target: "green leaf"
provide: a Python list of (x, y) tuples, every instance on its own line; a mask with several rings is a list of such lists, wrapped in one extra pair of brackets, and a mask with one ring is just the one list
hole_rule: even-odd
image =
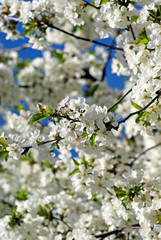
[(100, 5), (104, 4), (110, 1), (111, 0), (101, 0)]
[(53, 50), (53, 53), (56, 59), (57, 59), (61, 62), (63, 62), (63, 55), (65, 55), (57, 50)]
[(131, 21), (136, 23), (138, 18), (140, 17), (138, 16), (132, 16), (131, 19)]
[(90, 138), (89, 141), (90, 144), (93, 149), (95, 145), (95, 138), (96, 134), (94, 133), (93, 133)]
[(156, 23), (160, 24), (161, 18), (161, 6), (160, 4), (157, 10), (148, 10), (150, 18), (149, 16), (149, 19), (155, 23)]
[(72, 159), (75, 165), (79, 166), (80, 164), (78, 161), (73, 158), (74, 159)]
[(25, 105), (24, 105), (20, 103), (19, 102), (18, 106), (9, 106), (10, 109), (14, 109), (20, 112), (20, 111), (25, 109)]
[(45, 116), (47, 115), (43, 113), (37, 113), (33, 115), (30, 119), (28, 123), (29, 124), (31, 124), (42, 120), (48, 117), (49, 116)]
[(24, 217), (22, 213), (18, 212), (17, 211), (17, 206), (13, 206), (15, 207), (12, 207), (11, 211), (11, 215), (12, 215), (10, 218), (10, 222), (9, 220), (8, 224), (13, 230), (16, 225), (20, 226), (21, 224), (22, 222), (23, 224), (23, 219)]
[(15, 196), (15, 200), (16, 199), (19, 201), (24, 201), (28, 199), (28, 190), (26, 190), (28, 189), (24, 190), (21, 188), (18, 193), (19, 194)]
[(18, 61), (16, 65), (16, 67), (19, 71), (20, 70), (30, 65), (30, 60), (26, 59), (28, 60), (23, 61), (20, 59), (18, 59)]
[(143, 121), (146, 119), (150, 118), (151, 117), (151, 113), (149, 112), (140, 112), (135, 120), (136, 123), (140, 123), (138, 122)]
[(147, 29), (143, 28), (140, 35), (141, 36), (144, 38), (148, 39), (147, 32), (146, 34), (146, 30)]
[(94, 96), (94, 94), (98, 88), (99, 87), (98, 83), (97, 85), (93, 86), (91, 89), (87, 90), (84, 91), (86, 97), (87, 96)]
[(6, 141), (3, 137), (0, 137), (0, 144), (5, 147), (9, 146), (8, 145)]
[(78, 168), (75, 169), (68, 175), (71, 176), (75, 174), (80, 172), (80, 169)]
[(120, 188), (118, 188), (115, 186), (113, 187), (115, 192), (118, 199), (123, 198), (126, 196), (126, 191), (125, 191)]
[(85, 165), (86, 170), (88, 166), (88, 161), (87, 163), (86, 159), (84, 155), (81, 163), (81, 164)]
[(157, 218), (157, 224), (160, 224), (161, 222), (161, 215), (158, 215)]
[(1, 163), (0, 166), (0, 173), (2, 173), (7, 169), (3, 168), (2, 164)]
[(17, 211), (17, 206), (13, 206), (11, 210), (12, 217), (13, 216), (15, 216)]
[(86, 131), (86, 126), (83, 130), (83, 135), (82, 135), (78, 138), (84, 138), (88, 136), (87, 132)]
[(92, 200), (96, 201), (100, 206), (101, 204), (101, 202), (99, 198), (97, 198), (97, 194), (93, 194), (91, 200)]
[(39, 209), (37, 213), (39, 216), (47, 217), (49, 215), (48, 211), (45, 207), (41, 206), (39, 206)]
[(146, 30), (147, 29), (143, 28), (138, 38), (134, 41), (133, 40), (133, 44), (137, 44), (135, 45), (142, 44), (147, 44), (149, 41), (146, 31)]
[(31, 26), (33, 27), (29, 27), (28, 29), (25, 29), (24, 33), (23, 31), (23, 36), (29, 35), (30, 37), (35, 29), (35, 26)]
[(147, 119), (151, 117), (151, 113), (149, 112), (144, 112), (141, 118), (140, 117), (140, 121), (144, 121), (146, 117), (146, 119)]
[(6, 161), (8, 158), (8, 154), (9, 152), (5, 150), (1, 150), (0, 153), (0, 159), (3, 158), (5, 158)]
[(52, 168), (53, 167), (53, 163), (52, 165), (48, 160), (45, 161), (44, 162), (43, 160), (42, 165), (48, 168)]
[(131, 103), (133, 106), (134, 107), (138, 110), (141, 110), (143, 108), (134, 102), (132, 100)]
[(28, 161), (31, 165), (35, 162), (33, 157), (30, 151), (27, 155), (21, 157), (20, 160), (23, 161)]
[(49, 117), (53, 117), (53, 113), (51, 109), (50, 111), (47, 107), (42, 106), (44, 105), (38, 104), (39, 109), (42, 114), (44, 114), (44, 116)]
[(135, 120), (136, 123), (139, 123), (143, 114), (144, 114), (144, 112), (140, 112)]

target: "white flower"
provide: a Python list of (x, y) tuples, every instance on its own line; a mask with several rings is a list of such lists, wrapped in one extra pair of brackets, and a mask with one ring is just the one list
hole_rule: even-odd
[(9, 156), (15, 160), (18, 160), (19, 159), (21, 155), (24, 150), (24, 149), (17, 144), (18, 143), (12, 143), (14, 144), (10, 144), (6, 149), (8, 152), (9, 150)]

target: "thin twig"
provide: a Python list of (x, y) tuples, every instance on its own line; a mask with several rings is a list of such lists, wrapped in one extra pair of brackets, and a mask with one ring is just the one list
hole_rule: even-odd
[(98, 7), (90, 3), (85, 0), (83, 0), (86, 4), (87, 5), (88, 5), (97, 9), (100, 9), (100, 6), (98, 6)]
[(136, 39), (131, 23), (129, 26), (129, 29), (131, 32), (133, 39), (136, 40)]
[(123, 100), (132, 90), (132, 88), (122, 96), (117, 102), (108, 109), (108, 113), (109, 112)]
[(135, 161), (136, 160), (149, 151), (153, 149), (159, 147), (157, 146), (161, 146), (161, 142), (157, 144), (144, 150), (135, 156), (131, 156), (132, 159), (133, 157)]
[(53, 216), (53, 217), (55, 220), (60, 221), (68, 227), (71, 232), (73, 228), (63, 220), (64, 219), (58, 218)]
[(97, 235), (95, 235), (95, 238), (101, 238), (101, 240), (103, 240), (105, 238), (114, 234), (117, 235), (117, 234), (122, 232), (125, 228), (132, 229), (140, 229), (141, 227), (141, 226), (137, 224), (135, 225), (130, 226), (126, 225), (118, 229), (105, 233)]
[(138, 114), (143, 111), (147, 109), (154, 101), (155, 103), (155, 100), (159, 98), (161, 94), (161, 90), (160, 90), (155, 93), (157, 94), (149, 103), (139, 110), (131, 113), (126, 117), (122, 120), (121, 120), (118, 122), (119, 124), (125, 122), (126, 122), (126, 120), (130, 118), (132, 116)]
[[(121, 51), (123, 51), (123, 48), (122, 48), (111, 46), (107, 44), (99, 42), (95, 40), (83, 37), (78, 36), (73, 34), (73, 33), (68, 32), (64, 30), (49, 23), (48, 22), (46, 23), (37, 22), (37, 26), (39, 27), (43, 27), (45, 28), (49, 27), (57, 30), (61, 32), (65, 33), (65, 34), (75, 38), (79, 40), (81, 40), (89, 42), (102, 46), (107, 47), (109, 49), (113, 49)], [(19, 21), (19, 19), (13, 18), (8, 18), (13, 20), (15, 21)]]
[[(59, 139), (54, 139), (42, 142), (38, 142), (38, 146), (47, 144), (48, 143), (54, 142), (53, 143), (55, 142), (56, 143), (61, 140), (65, 138), (61, 138)], [(27, 147), (23, 147), (24, 151), (20, 154), (22, 155), (26, 154), (33, 146), (29, 146)]]
[[(135, 41), (136, 39), (135, 35), (133, 29), (133, 28), (131, 24), (129, 24), (127, 28), (127, 30), (131, 31), (132, 36)], [(129, 17), (127, 17), (128, 22), (129, 21)]]
[[(109, 49), (113, 49), (121, 51), (123, 51), (123, 48), (116, 47), (103, 43), (99, 42), (95, 40), (83, 37), (78, 36), (73, 34), (73, 33), (68, 32), (64, 30), (49, 23), (48, 24), (47, 22), (46, 27), (49, 27), (57, 30), (63, 33), (65, 33), (65, 34), (75, 38), (79, 40), (83, 40), (84, 41), (89, 42), (102, 46), (107, 47)], [(39, 25), (43, 26), (44, 25), (43, 23), (39, 23)]]

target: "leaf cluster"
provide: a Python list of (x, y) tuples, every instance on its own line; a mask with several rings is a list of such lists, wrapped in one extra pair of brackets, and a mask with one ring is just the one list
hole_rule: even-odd
[[(135, 120), (136, 123), (139, 123), (141, 121), (145, 121), (151, 117), (151, 113), (146, 111), (141, 111), (138, 115)], [(132, 100), (131, 103), (133, 106), (134, 107), (138, 110), (141, 110), (143, 108), (134, 102)]]
[(0, 137), (0, 158), (4, 158), (6, 161), (8, 158), (8, 151), (5, 149), (9, 146), (8, 145), (6, 141), (3, 137)]
[(143, 183), (139, 186), (135, 186), (131, 188), (126, 188), (124, 191), (123, 189), (119, 187), (119, 188), (115, 186), (113, 187), (116, 194), (117, 198), (121, 200), (122, 204), (124, 205), (129, 202), (132, 201), (135, 196), (138, 197), (140, 193), (140, 192), (143, 188), (144, 183)]
[(21, 226), (21, 225), (23, 222), (24, 217), (22, 213), (18, 212), (17, 211), (17, 206), (14, 206), (11, 210), (11, 214), (10, 221), (8, 223), (11, 228), (12, 228), (13, 230), (16, 225)]
[(161, 6), (160, 4), (157, 10), (148, 10), (149, 14), (150, 17), (149, 17), (151, 21), (154, 21), (152, 22), (160, 24), (161, 20)]
[(146, 30), (147, 29), (143, 28), (138, 38), (134, 41), (132, 43), (137, 45), (142, 44), (146, 44), (144, 45), (148, 44), (149, 40), (147, 35)]

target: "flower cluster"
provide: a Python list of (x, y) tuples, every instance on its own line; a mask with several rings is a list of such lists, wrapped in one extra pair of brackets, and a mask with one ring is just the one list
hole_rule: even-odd
[[(161, 154), (161, 4), (160, 0), (96, 0), (92, 1), (82, 0), (47, 0), (34, 0), (30, 1), (20, 0), (1, 0), (0, 7), (0, 20), (1, 32), (5, 33), (7, 39), (14, 40), (28, 37), (28, 43), (12, 49), (0, 49), (0, 174), (0, 239), (25, 240), (62, 240), (131, 239), (156, 240), (161, 239)], [(112, 73), (126, 77), (126, 83), (123, 90), (113, 89), (106, 83), (107, 67), (112, 57)], [(32, 48), (43, 52), (40, 57), (30, 60), (21, 60), (19, 52), (27, 48)], [(110, 37), (114, 37), (111, 44), (106, 40)]]

